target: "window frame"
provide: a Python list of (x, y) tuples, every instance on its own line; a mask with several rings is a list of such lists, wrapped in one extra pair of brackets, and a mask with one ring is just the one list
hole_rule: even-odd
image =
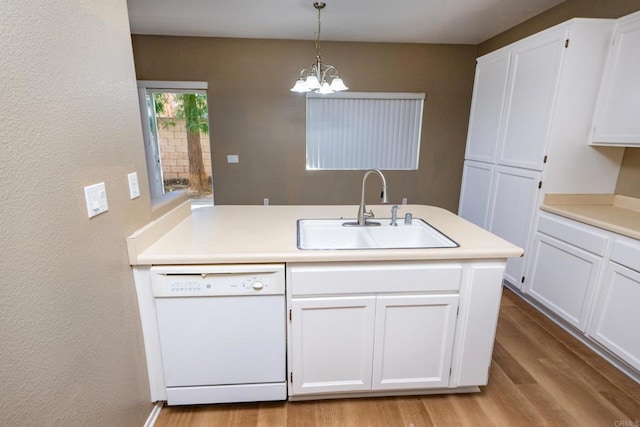
[(182, 92), (197, 93), (207, 93), (208, 86), (208, 82), (200, 81), (167, 81), (137, 80), (139, 104), (146, 161), (147, 175), (149, 186), (152, 209), (159, 208), (186, 194), (183, 190), (174, 191), (165, 193), (161, 187), (158, 187), (157, 180), (153, 175), (157, 166), (157, 160), (156, 156), (159, 156), (153, 142), (149, 127), (149, 119), (147, 100), (147, 94), (155, 91), (162, 92), (171, 92), (178, 93)]
[[(307, 171), (324, 170), (364, 170), (375, 168), (386, 170), (397, 170), (410, 171), (419, 169), (420, 148), (422, 135), (425, 93), (405, 92), (342, 92), (329, 95), (306, 93), (306, 127), (305, 131), (306, 167)], [(333, 122), (328, 115), (322, 116), (321, 107), (315, 110), (309, 105), (317, 100), (335, 101), (337, 99), (385, 101), (407, 101), (411, 102), (407, 107), (395, 102), (385, 105), (378, 102), (367, 105), (360, 103), (345, 104), (341, 107), (338, 103), (328, 104), (332, 107), (344, 108), (345, 114), (353, 114), (363, 118), (363, 122), (358, 126), (345, 126), (343, 115)], [(406, 150), (395, 156), (401, 159), (391, 160), (384, 157), (388, 153), (399, 149), (389, 144), (396, 139), (385, 140), (385, 137), (400, 138), (407, 135), (404, 143), (400, 145), (400, 150)], [(337, 156), (346, 149), (336, 142), (336, 138), (347, 146), (353, 157), (350, 164), (344, 165), (345, 156)], [(332, 138), (329, 149), (324, 153), (318, 153), (326, 137)], [(384, 121), (374, 120), (381, 114), (380, 109), (384, 109)], [(363, 135), (370, 137), (373, 133), (377, 138), (363, 142)], [(328, 136), (324, 129), (332, 129), (334, 136)], [(367, 151), (367, 144), (372, 144), (372, 151)], [(387, 127), (379, 133), (381, 123)], [(324, 120), (321, 124), (312, 120)], [(342, 133), (334, 129), (345, 129)], [(318, 116), (311, 116), (317, 112)]]

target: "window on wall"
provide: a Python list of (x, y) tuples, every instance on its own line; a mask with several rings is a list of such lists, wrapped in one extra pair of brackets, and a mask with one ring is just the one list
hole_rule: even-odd
[(211, 154), (209, 139), (208, 108), (207, 103), (207, 82), (186, 82), (138, 81), (139, 96), (151, 197), (154, 205), (160, 204), (177, 193), (186, 193), (194, 206), (213, 204)]
[(425, 93), (380, 93), (347, 92), (330, 95), (307, 94), (307, 121), (306, 126), (307, 170), (362, 170), (374, 168), (389, 170), (417, 170), (418, 166), (424, 99)]

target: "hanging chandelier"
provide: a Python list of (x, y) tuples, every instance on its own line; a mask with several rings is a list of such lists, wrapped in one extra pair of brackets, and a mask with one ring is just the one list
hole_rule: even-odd
[(315, 42), (316, 56), (316, 61), (312, 65), (301, 70), (299, 78), (290, 90), (294, 92), (302, 93), (311, 91), (322, 94), (328, 94), (349, 89), (347, 88), (334, 66), (322, 63), (322, 59), (320, 51), (320, 42), (321, 20), (320, 18), (321, 10), (327, 6), (324, 2), (317, 2), (312, 5), (318, 10), (318, 26), (317, 37)]

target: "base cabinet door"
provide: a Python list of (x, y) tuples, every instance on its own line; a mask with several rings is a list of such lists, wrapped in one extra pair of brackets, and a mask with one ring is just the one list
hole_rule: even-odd
[(405, 296), (378, 296), (376, 304), (376, 311), (372, 390), (407, 389), (438, 387), (447, 387), (449, 383), (451, 362), (458, 303), (458, 295), (409, 295)]
[(291, 299), (291, 337), (293, 345), (291, 358), (293, 377), (290, 381), (294, 394), (306, 394), (370, 390), (375, 317), (375, 296), (364, 296), (312, 298)]
[(530, 276), (527, 280), (526, 287), (526, 292), (572, 325), (585, 332), (590, 304), (602, 262), (602, 258), (579, 248), (538, 232), (534, 245), (533, 257), (534, 261)]
[(614, 262), (609, 262), (604, 281), (597, 300), (593, 319), (588, 332), (589, 336), (611, 351), (630, 365), (640, 372), (640, 311), (639, 307), (640, 299), (640, 272), (635, 271)]
[(501, 166), (497, 166), (494, 181), (493, 198), (489, 223), (489, 231), (512, 243), (524, 248), (525, 252), (524, 257), (512, 258), (508, 260), (505, 272), (505, 278), (513, 285), (521, 286), (525, 265), (525, 259), (528, 255), (528, 247), (535, 209), (539, 194), (540, 172), (517, 168)]
[(465, 160), (463, 170), (463, 174), (458, 214), (469, 221), (483, 228), (487, 228), (493, 178), (495, 166), (491, 164), (469, 160)]

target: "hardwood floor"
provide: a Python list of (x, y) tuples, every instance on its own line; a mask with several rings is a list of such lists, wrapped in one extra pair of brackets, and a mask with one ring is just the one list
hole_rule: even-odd
[(503, 295), (489, 383), (480, 393), (406, 397), (329, 400), (322, 401), (164, 407), (155, 426), (455, 426), (591, 426), (640, 427), (640, 385), (620, 372), (506, 288)]

